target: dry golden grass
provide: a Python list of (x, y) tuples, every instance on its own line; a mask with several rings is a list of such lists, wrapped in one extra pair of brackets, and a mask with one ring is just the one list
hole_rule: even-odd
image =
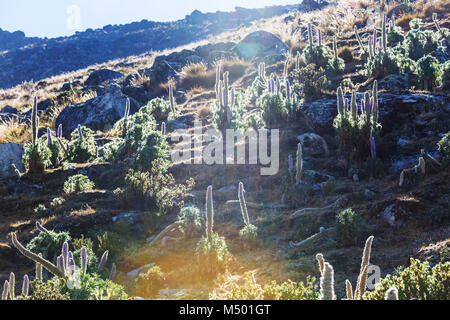
[(450, 14), (450, 1), (446, 0), (432, 0), (434, 1), (426, 0), (421, 0), (417, 2), (417, 7), (419, 10), (419, 16), (423, 18), (431, 18), (433, 13), (437, 13), (439, 17), (449, 16)]
[(201, 108), (198, 112), (198, 118), (201, 119), (205, 119), (212, 115), (212, 113), (209, 107), (205, 107)]
[(188, 95), (191, 97), (196, 95), (201, 94), (206, 91), (205, 90), (205, 89), (201, 87), (195, 87), (193, 88), (188, 91)]
[(409, 29), (409, 24), (412, 19), (417, 18), (417, 14), (407, 14), (402, 16), (396, 20), (396, 25), (399, 26), (404, 29)]
[(23, 122), (19, 122), (16, 118), (12, 118), (7, 121), (0, 120), (0, 144), (11, 142), (14, 143), (26, 143), (31, 141), (31, 131), (30, 127), (27, 123)]

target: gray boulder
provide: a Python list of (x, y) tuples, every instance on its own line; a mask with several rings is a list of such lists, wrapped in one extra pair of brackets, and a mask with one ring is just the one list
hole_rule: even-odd
[[(110, 130), (117, 121), (121, 119), (124, 115), (127, 96), (122, 91), (119, 85), (113, 85), (109, 87), (107, 92), (102, 95), (95, 98), (79, 104), (67, 107), (62, 111), (56, 120), (56, 127), (62, 124), (64, 137), (69, 137), (72, 131), (76, 129), (79, 124), (87, 127), (95, 131), (99, 130), (104, 131)], [(138, 102), (131, 98), (130, 100), (131, 104), (130, 114), (135, 113), (140, 107)]]
[(245, 58), (264, 57), (274, 55), (278, 55), (286, 53), (289, 51), (289, 47), (277, 36), (271, 33), (264, 31), (256, 31), (246, 36), (235, 48), (236, 52), (240, 57)]
[(124, 76), (122, 73), (107, 69), (101, 69), (92, 72), (86, 81), (84, 85), (87, 86), (97, 86), (102, 84), (106, 82), (111, 82), (118, 79), (122, 78)]
[(10, 143), (0, 144), (0, 178), (5, 177), (14, 177), (15, 174), (11, 167), (12, 164), (16, 164), (15, 165), (19, 171), (23, 172), (25, 169), (22, 161), (22, 157), (24, 153), (24, 149), (22, 144)]

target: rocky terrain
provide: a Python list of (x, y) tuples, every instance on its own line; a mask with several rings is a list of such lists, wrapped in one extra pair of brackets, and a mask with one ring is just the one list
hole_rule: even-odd
[[(448, 30), (450, 23), (448, 4), (439, 1), (431, 8), (418, 1), (406, 7), (395, 2), (382, 9), (373, 26), (368, 21), (368, 10), (379, 3), (334, 1), (320, 8), (243, 10), (228, 14), (203, 14), (196, 12), (179, 22), (164, 24), (145, 22), (91, 31), (60, 41), (79, 45), (78, 39), (105, 33), (103, 37), (127, 48), (110, 55), (106, 50), (78, 56), (81, 65), (52, 64), (53, 70), (40, 65), (41, 78), (108, 60), (183, 44), (176, 41), (165, 47), (150, 47), (151, 39), (133, 38), (133, 32), (142, 28), (160, 38), (153, 28), (170, 28), (175, 34), (189, 23), (193, 38), (185, 37), (186, 43), (217, 34), (211, 41), (165, 51), (151, 56), (134, 57), (126, 70), (121, 59), (1, 92), (0, 161), (0, 280), (7, 280), (13, 270), (18, 280), (28, 273), (34, 280), (35, 264), (15, 249), (13, 232), (31, 250), (37, 239), (68, 231), (70, 251), (91, 248), (96, 265), (109, 252), (108, 260), (87, 270), (122, 286), (128, 297), (156, 299), (327, 299), (349, 297), (347, 279), (354, 287), (364, 273), (380, 285), (358, 296), (356, 286), (354, 299), (382, 299), (396, 293), (402, 299), (449, 299), (450, 287), (450, 196), (450, 111)], [(197, 141), (212, 128), (269, 129), (271, 136), (279, 127), (280, 169), (274, 176), (260, 176), (261, 164), (190, 164), (164, 161), (178, 146), (176, 129), (185, 129)], [(45, 246), (46, 258), (56, 265), (62, 242), (46, 239), (35, 254)], [(98, 298), (87, 289), (82, 293), (62, 287), (55, 295), (68, 294), (70, 298)], [(14, 84), (14, 72), (31, 64), (13, 62), (4, 83)], [(408, 38), (428, 35), (419, 55)], [(207, 144), (187, 144), (188, 152), (208, 152)], [(33, 145), (40, 159), (55, 154), (45, 165), (31, 157)], [(214, 259), (202, 260), (202, 250), (216, 250)], [(363, 265), (379, 267), (379, 277), (365, 269)], [(124, 299), (120, 289), (105, 298)], [(200, 120), (202, 125), (200, 135), (193, 125)], [(52, 255), (49, 248), (58, 242), (57, 253)], [(334, 287), (325, 285), (332, 273)], [(114, 38), (127, 29), (127, 38)], [(72, 279), (69, 273), (52, 278)], [(53, 276), (45, 271), (44, 281)]]

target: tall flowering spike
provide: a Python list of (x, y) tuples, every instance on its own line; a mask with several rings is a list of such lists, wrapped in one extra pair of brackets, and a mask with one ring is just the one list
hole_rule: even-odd
[(231, 96), (230, 107), (234, 107), (235, 103), (235, 89), (233, 88), (231, 88)]
[(9, 288), (9, 284), (7, 280), (5, 280), (2, 293), (2, 300), (7, 300), (8, 298)]
[(214, 216), (213, 197), (212, 186), (208, 186), (207, 190), (206, 199), (206, 234), (208, 239), (210, 239), (213, 233), (214, 220)]
[(41, 225), (39, 221), (36, 221), (36, 228), (41, 232), (47, 233), (49, 232), (46, 228)]
[(161, 127), (161, 133), (164, 137), (166, 134), (166, 123), (164, 122), (162, 122)]
[(296, 181), (299, 182), (301, 181), (303, 165), (303, 156), (302, 145), (300, 142), (297, 147), (297, 166), (296, 177)]
[(222, 90), (222, 95), (223, 107), (227, 107), (228, 105), (228, 93), (225, 89), (224, 87)]
[(357, 119), (357, 107), (356, 96), (356, 92), (357, 91), (353, 90), (351, 100), (351, 110), (352, 118), (355, 122)]
[(219, 82), (219, 87), (218, 85), (219, 89), (218, 88), (219, 103), (220, 107), (223, 108), (224, 104), (223, 97), (223, 82), (221, 79)]
[(22, 289), (22, 295), (26, 297), (28, 296), (29, 292), (29, 279), (28, 275), (24, 275)]
[(15, 274), (12, 272), (11, 271), (9, 278), (9, 295), (11, 300), (15, 300)]
[(127, 119), (130, 113), (130, 100), (127, 96), (126, 101), (126, 103), (124, 115), (124, 119)]
[(373, 47), (373, 38), (372, 34), (370, 34), (368, 40), (368, 49), (369, 57), (370, 57), (374, 56)]
[(386, 30), (387, 26), (387, 18), (385, 13), (383, 14), (382, 31), (382, 42), (383, 50), (386, 51), (387, 49), (387, 34)]
[(172, 83), (169, 83), (169, 99), (172, 113), (173, 112), (177, 111), (176, 110), (174, 95), (174, 91)]
[(384, 300), (399, 300), (398, 291), (398, 289), (394, 287), (390, 287), (386, 292)]
[(84, 246), (83, 248), (81, 248), (80, 256), (81, 258), (81, 270), (83, 274), (85, 274), (87, 270), (87, 261), (88, 263), (87, 254), (87, 250)]
[(320, 28), (318, 28), (318, 46), (322, 46), (322, 33)]
[[(41, 263), (36, 263), (36, 266), (35, 271), (36, 275), (35, 275), (37, 280), (42, 280), (43, 278), (43, 268)], [(42, 253), (39, 253), (38, 256), (42, 258)]]
[(57, 138), (62, 138), (62, 125), (61, 123), (58, 127), (57, 134)]
[(62, 247), (63, 265), (66, 270), (68, 266), (69, 254), (69, 246), (67, 242), (64, 242), (63, 246)]
[(289, 154), (288, 159), (289, 170), (293, 170), (294, 168), (294, 163), (292, 155), (290, 155)]
[(374, 81), (373, 90), (373, 98), (372, 113), (376, 114), (375, 115), (376, 121), (378, 121), (379, 117), (379, 108), (378, 89), (378, 84), (377, 80)]
[(291, 87), (290, 83), (288, 79), (286, 79), (286, 98), (289, 100), (291, 100)]
[(337, 103), (338, 113), (340, 114), (344, 113), (345, 108), (344, 103), (344, 96), (342, 87), (338, 87), (337, 92)]
[(239, 185), (239, 189), (238, 196), (240, 203), (241, 211), (245, 225), (247, 226), (250, 224), (248, 212), (245, 199), (244, 192), (245, 194), (244, 186), (242, 182), (240, 182)]
[(278, 95), (280, 94), (281, 90), (281, 86), (279, 78), (277, 77), (275, 81), (276, 93)]
[(229, 72), (227, 72), (229, 71), (225, 72), (223, 76), (224, 80), (224, 88), (226, 93), (228, 94), (229, 90)]
[(83, 139), (84, 138), (83, 135), (82, 129), (80, 124), (78, 124), (77, 128), (79, 137), (81, 138), (79, 139)]
[(52, 145), (53, 141), (52, 138), (52, 132), (50, 128), (47, 128), (47, 142), (49, 146)]
[(370, 145), (371, 155), (372, 159), (375, 159), (376, 157), (376, 146), (374, 138), (371, 136), (369, 140), (370, 141)]
[(359, 32), (357, 27), (355, 24), (354, 28), (354, 32), (357, 40), (359, 44), (361, 50), (364, 50), (364, 46), (361, 38), (359, 34)]
[(57, 267), (61, 272), (65, 274), (64, 265), (64, 260), (62, 255), (61, 255), (57, 257)]
[(312, 23), (310, 23), (312, 22), (308, 23), (308, 36), (309, 46), (312, 47), (313, 45), (313, 36), (312, 27)]
[(351, 282), (348, 280), (346, 280), (346, 291), (347, 299), (349, 300), (353, 300), (353, 290)]
[(324, 259), (323, 254), (320, 253), (316, 255), (316, 259), (317, 259), (319, 265), (319, 269), (320, 273), (323, 273), (324, 269), (325, 260)]
[(349, 101), (349, 100), (350, 99), (346, 98), (344, 100), (344, 108), (343, 112), (344, 111), (343, 113), (345, 114), (349, 112), (349, 104), (350, 106)]
[(337, 40), (336, 36), (334, 36), (333, 39), (333, 46), (334, 56), (336, 60), (338, 59), (338, 55)]
[(392, 15), (391, 20), (391, 26), (394, 27), (396, 22), (396, 16), (394, 15)]
[(230, 106), (228, 106), (226, 107), (227, 111), (226, 109), (227, 113), (227, 123), (230, 124), (231, 124), (232, 118), (232, 112)]
[(101, 271), (105, 266), (107, 262), (109, 251), (105, 251), (102, 256), (98, 266), (98, 270)]
[(111, 281), (114, 279), (117, 272), (117, 268), (115, 263), (112, 264), (110, 275), (109, 278)]
[(365, 246), (363, 251), (363, 255), (361, 264), (360, 273), (358, 277), (357, 286), (355, 292), (355, 298), (360, 300), (364, 293), (363, 291), (364, 291), (366, 287), (367, 273), (367, 267), (368, 267), (370, 263), (371, 249), (374, 237), (370, 236), (366, 241)]
[(425, 161), (423, 157), (420, 157), (419, 160), (419, 164), (418, 166), (422, 175), (425, 175), (426, 173), (426, 165)]
[(31, 117), (32, 123), (32, 142), (34, 145), (37, 141), (38, 135), (39, 121), (37, 103), (37, 97), (34, 97), (34, 102), (33, 104)]
[(320, 294), (319, 299), (322, 300), (335, 300), (334, 285), (334, 271), (332, 266), (327, 262), (324, 263), (324, 267), (320, 281)]
[(295, 66), (296, 69), (299, 69), (300, 68), (301, 56), (300, 52), (297, 52)]
[(369, 115), (371, 114), (371, 106), (370, 99), (371, 101), (370, 93), (368, 92), (366, 92), (364, 98), (364, 112)]
[(218, 102), (220, 99), (220, 87), (221, 69), (221, 65), (222, 64), (218, 63), (216, 69), (216, 81), (215, 85), (216, 99)]
[(376, 54), (377, 52), (377, 45), (378, 41), (377, 37), (377, 33), (376, 29), (374, 29), (372, 38), (373, 44), (373, 53)]

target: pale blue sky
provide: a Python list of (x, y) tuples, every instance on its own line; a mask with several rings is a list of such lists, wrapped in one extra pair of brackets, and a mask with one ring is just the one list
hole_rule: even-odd
[[(69, 35), (75, 33), (73, 28), (79, 25), (81, 30), (89, 28), (100, 28), (109, 24), (124, 24), (145, 19), (155, 21), (171, 21), (181, 19), (196, 9), (204, 12), (231, 11), (237, 6), (252, 8), (259, 8), (270, 5), (298, 4), (301, 0), (162, 0), (158, 1), (152, 0), (0, 0), (0, 28), (11, 32), (18, 30), (24, 31), (27, 36), (52, 37)], [(67, 12), (74, 5), (80, 9), (79, 20), (76, 11)]]

